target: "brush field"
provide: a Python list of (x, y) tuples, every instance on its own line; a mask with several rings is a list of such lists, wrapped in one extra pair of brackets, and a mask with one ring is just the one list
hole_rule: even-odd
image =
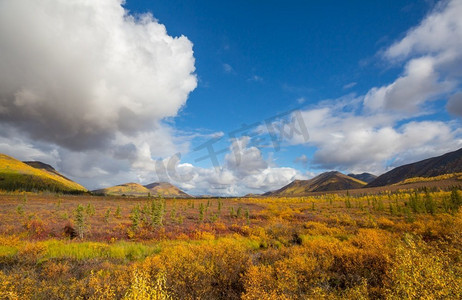
[(77, 196), (53, 194), (5, 193), (0, 196), (0, 299), (346, 299), (460, 299), (462, 294), (462, 193), (457, 189), (441, 191), (435, 188), (354, 196), (333, 194), (309, 197), (277, 198), (178, 199)]

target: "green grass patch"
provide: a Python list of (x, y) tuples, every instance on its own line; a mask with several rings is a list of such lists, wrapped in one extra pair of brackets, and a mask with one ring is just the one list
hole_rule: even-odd
[(67, 242), (55, 240), (47, 241), (42, 243), (47, 247), (43, 258), (71, 258), (81, 260), (85, 260), (95, 258), (114, 259), (134, 261), (137, 260), (141, 260), (151, 255), (159, 253), (161, 249), (158, 244), (149, 245), (140, 243), (122, 241), (111, 244), (92, 242)]

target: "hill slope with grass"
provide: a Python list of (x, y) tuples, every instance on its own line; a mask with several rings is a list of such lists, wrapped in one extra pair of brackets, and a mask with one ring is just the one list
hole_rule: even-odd
[(181, 198), (189, 198), (193, 197), (189, 195), (181, 190), (177, 187), (169, 183), (165, 182), (158, 182), (154, 183), (153, 183), (143, 186), (145, 187), (151, 191), (151, 196), (162, 195), (163, 197), (174, 198), (172, 197)]
[(106, 195), (111, 196), (129, 196), (142, 197), (146, 197), (150, 194), (150, 190), (140, 184), (136, 183), (124, 183), (126, 184), (122, 184), (106, 188), (93, 191), (93, 193)]
[(275, 191), (264, 194), (266, 196), (279, 196), (283, 197), (302, 196), (312, 192), (320, 192), (342, 190), (355, 189), (360, 188), (366, 185), (366, 183), (357, 179), (348, 176), (336, 171), (323, 173), (309, 180), (296, 180), (280, 189)]
[(159, 183), (154, 183), (144, 186), (140, 184), (136, 183), (127, 183), (118, 185), (111, 187), (98, 190), (92, 192), (98, 194), (102, 194), (112, 196), (127, 196), (144, 197), (151, 196), (155, 197), (159, 195), (166, 198), (187, 198), (192, 196), (185, 193), (173, 185), (165, 182)]
[(45, 191), (71, 193), (85, 192), (87, 189), (79, 184), (67, 178), (60, 174), (52, 167), (46, 164), (39, 162), (31, 162), (31, 165), (27, 164), (5, 154), (0, 154), (0, 190), (13, 191)]
[(425, 178), (438, 176), (446, 174), (458, 173), (462, 172), (462, 148), (459, 150), (445, 154), (441, 156), (431, 158), (398, 167), (376, 178), (375, 180), (368, 184), (368, 187), (376, 187), (389, 185), (401, 182), (407, 179), (420, 177)]

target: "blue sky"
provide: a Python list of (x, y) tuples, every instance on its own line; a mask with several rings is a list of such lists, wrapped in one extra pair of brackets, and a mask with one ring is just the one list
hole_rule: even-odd
[[(297, 98), (305, 98), (304, 105), (315, 104), (324, 99), (335, 99), (350, 92), (365, 94), (371, 87), (392, 81), (401, 72), (401, 68), (387, 65), (376, 57), (377, 53), (405, 34), (408, 29), (417, 25), (433, 6), (424, 1), (367, 1), (326, 1), (322, 2), (298, 1), (170, 1), (127, 1), (125, 7), (135, 14), (150, 12), (166, 27), (169, 34), (175, 36), (185, 35), (194, 45), (194, 56), (196, 60), (196, 70), (199, 80), (197, 89), (191, 93), (185, 106), (174, 122), (180, 128), (203, 129), (227, 131), (233, 130), (242, 122), (251, 123), (298, 106)], [(353, 83), (357, 84), (348, 90), (343, 87)], [(225, 64), (232, 68), (228, 73)]]
[[(0, 47), (5, 54), (0, 59), (0, 88), (4, 90), (0, 102), (1, 128), (0, 151), (25, 160), (37, 159), (50, 163), (67, 175), (93, 189), (129, 181), (145, 183), (160, 180), (169, 181), (194, 194), (239, 195), (276, 189), (295, 179), (305, 179), (327, 170), (380, 173), (402, 164), (462, 148), (460, 118), (462, 111), (461, 81), (462, 47), (461, 1), (187, 1), (171, 0), (159, 1), (103, 0), (97, 3), (56, 3), (52, 0), (38, 4), (26, 0), (19, 2), (5, 1), (0, 9), (9, 14), (4, 16), (0, 28), (16, 28), (16, 33), (0, 29)], [(206, 149), (194, 150), (215, 137), (221, 138), (214, 146), (216, 150), (225, 150), (218, 156), (219, 168), (209, 159), (197, 160), (207, 154)], [(265, 124), (296, 130), (294, 134), (284, 136), (275, 149)], [(266, 124), (273, 117), (287, 112), (291, 113)], [(300, 133), (302, 124), (310, 135)], [(244, 125), (254, 125), (241, 132)], [(27, 74), (14, 71), (27, 70)]]

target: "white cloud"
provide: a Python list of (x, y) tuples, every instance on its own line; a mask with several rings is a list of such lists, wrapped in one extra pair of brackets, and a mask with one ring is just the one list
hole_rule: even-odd
[(241, 139), (237, 139), (232, 142), (231, 148), (231, 152), (225, 156), (225, 160), (228, 169), (232, 170), (237, 176), (242, 177), (255, 174), (259, 174), (260, 172), (268, 167), (268, 163), (264, 160), (261, 153), (259, 149), (255, 147), (247, 147), (250, 140), (250, 137), (242, 137)]
[(461, 133), (457, 130), (459, 123), (446, 123), (438, 121), (420, 121), (406, 122), (402, 125), (397, 125), (402, 119), (393, 114), (385, 114), (379, 113), (368, 115), (357, 111), (359, 107), (351, 108), (349, 103), (342, 105), (326, 103), (324, 107), (316, 108), (300, 112), (311, 137), (307, 143), (296, 134), (291, 142), (295, 144), (305, 144), (309, 146), (315, 146), (316, 150), (311, 162), (311, 166), (326, 169), (336, 169), (344, 171), (359, 172), (367, 171), (375, 173), (380, 173), (391, 167), (395, 167), (402, 163), (410, 162), (440, 154), (462, 147)]
[(144, 182), (154, 181), (158, 180), (159, 175), (165, 175), (165, 179), (195, 195), (207, 194), (231, 196), (232, 195), (244, 195), (250, 193), (260, 193), (279, 188), (289, 183), (295, 179), (302, 179), (307, 177), (293, 168), (277, 167), (265, 159), (259, 149), (255, 147), (249, 147), (249, 137), (245, 136), (241, 138), (233, 141), (229, 149), (230, 152), (225, 156), (223, 167), (219, 168), (203, 168), (195, 166), (175, 160), (171, 161), (168, 159), (163, 160), (162, 163), (166, 170), (165, 174), (160, 174), (157, 169), (150, 172), (150, 176), (156, 173), (157, 177), (144, 178)]
[(348, 89), (352, 88), (357, 85), (357, 82), (350, 82), (352, 83), (345, 84), (343, 87), (343, 89)]
[(197, 85), (192, 44), (185, 36), (173, 37), (168, 35), (165, 27), (148, 14), (135, 17), (129, 14), (122, 6), (123, 0), (78, 1), (52, 0), (37, 1), (27, 0), (7, 0), (0, 2), (0, 112), (0, 151), (24, 159), (38, 159), (52, 164), (67, 175), (92, 188), (96, 185), (120, 183), (141, 176), (145, 169), (150, 169), (141, 162), (152, 162), (151, 157), (166, 157), (178, 152), (186, 152), (190, 143), (162, 121), (166, 118), (175, 116), (185, 103), (189, 94)]
[(428, 15), (418, 26), (409, 30), (404, 38), (394, 44), (385, 51), (385, 56), (390, 59), (404, 59), (415, 54), (421, 54), (425, 55), (430, 53), (438, 55), (443, 53), (454, 52), (460, 55), (460, 48), (462, 44), (462, 2), (459, 0), (452, 0), (450, 1), (442, 1), (436, 6), (435, 10)]
[(435, 62), (432, 57), (421, 57), (423, 58), (413, 59), (407, 64), (404, 75), (395, 80), (392, 84), (378, 88), (372, 88), (366, 95), (364, 101), (365, 106), (370, 109), (376, 111), (381, 111), (385, 110), (398, 111), (409, 113), (417, 112), (423, 103), (451, 90), (455, 85), (451, 82), (438, 82), (438, 76), (434, 68)]
[(366, 104), (371, 109), (383, 109), (402, 110), (406, 112), (415, 111), (427, 101), (445, 96), (459, 85), (462, 74), (462, 1), (458, 0), (449, 1), (441, 1), (431, 13), (417, 26), (408, 31), (405, 37), (390, 46), (384, 53), (384, 57), (390, 61), (402, 61), (408, 59), (405, 74), (399, 78), (393, 83), (387, 86), (372, 89), (367, 95)]
[(56, 1), (8, 0), (0, 2), (0, 105), (1, 122), (17, 128), (34, 139), (45, 141), (73, 150), (82, 150), (104, 148), (118, 142), (116, 136), (136, 137), (139, 133), (152, 132), (163, 126), (158, 122), (166, 117), (174, 116), (185, 103), (188, 95), (196, 86), (194, 60), (191, 42), (184, 36), (174, 38), (168, 35), (164, 26), (147, 14), (136, 18), (126, 13), (120, 0), (82, 1)]

